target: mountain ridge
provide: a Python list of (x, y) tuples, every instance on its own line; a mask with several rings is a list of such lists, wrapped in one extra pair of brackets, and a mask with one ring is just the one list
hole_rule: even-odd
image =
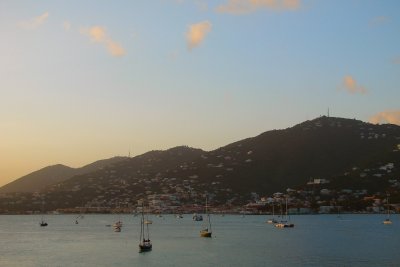
[[(180, 146), (165, 150), (150, 151), (138, 156), (113, 163), (91, 172), (80, 174), (55, 184), (47, 186), (43, 192), (53, 203), (53, 208), (68, 208), (80, 205), (115, 207), (122, 204), (131, 205), (144, 198), (150, 199), (157, 195), (169, 195), (183, 203), (198, 203), (198, 198), (207, 193), (215, 204), (229, 203), (233, 204), (246, 203), (254, 193), (261, 195), (268, 195), (278, 191), (305, 186), (310, 179), (321, 178), (332, 180), (332, 185), (369, 191), (370, 193), (386, 190), (390, 180), (396, 179), (400, 174), (400, 126), (390, 124), (376, 125), (353, 119), (327, 117), (323, 116), (315, 119), (306, 121), (285, 129), (267, 131), (256, 136), (240, 140), (211, 151), (205, 151), (185, 146)], [(380, 168), (386, 164), (394, 165), (389, 172), (380, 172)]]
[(100, 160), (91, 163), (78, 168), (74, 168), (61, 164), (50, 165), (28, 174), (21, 177), (1, 187), (0, 188), (0, 193), (25, 192), (32, 192), (39, 191), (52, 184), (61, 182), (74, 176), (93, 171), (96, 169), (101, 168), (109, 164), (125, 159), (125, 157), (112, 157), (112, 158)]

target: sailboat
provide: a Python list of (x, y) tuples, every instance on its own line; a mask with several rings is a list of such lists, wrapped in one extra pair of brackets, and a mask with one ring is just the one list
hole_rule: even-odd
[(275, 219), (274, 208), (275, 205), (273, 203), (272, 208), (272, 218), (268, 220), (267, 219), (267, 223), (271, 224), (275, 224), (279, 222)]
[(149, 232), (149, 224), (147, 223), (145, 223), (144, 210), (144, 205), (142, 202), (142, 211), (141, 220), (140, 237), (139, 248), (140, 252), (144, 252), (152, 250), (152, 243), (150, 239)]
[(200, 236), (203, 237), (211, 237), (212, 235), (212, 230), (211, 225), (210, 214), (208, 213), (208, 209), (207, 196), (206, 199), (206, 214), (207, 218), (206, 225), (200, 232)]
[(119, 214), (118, 218), (118, 222), (117, 220), (113, 225), (114, 232), (121, 232), (121, 231), (123, 224), (121, 220), (121, 215)]
[(75, 219), (75, 224), (79, 224), (79, 221), (77, 220), (82, 219), (84, 218), (83, 211), (83, 207), (80, 207), (80, 211), (78, 215)]
[(44, 219), (44, 201), (42, 201), (42, 209), (41, 220), (39, 224), (42, 228), (43, 227), (48, 226), (48, 224)]
[(287, 198), (285, 199), (286, 205), (285, 218), (281, 218), (283, 219), (279, 222), (275, 224), (275, 227), (280, 228), (290, 228), (294, 227), (294, 224), (289, 222), (288, 219), (289, 219), (288, 214), (288, 210), (287, 205), (288, 207), (288, 202)]
[(389, 198), (388, 195), (386, 200), (387, 206), (387, 216), (385, 220), (384, 219), (383, 224), (392, 224), (392, 221), (390, 219), (390, 209), (389, 202)]

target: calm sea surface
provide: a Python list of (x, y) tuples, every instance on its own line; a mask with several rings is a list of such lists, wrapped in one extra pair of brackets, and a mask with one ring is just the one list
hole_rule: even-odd
[(45, 217), (50, 226), (41, 228), (38, 223), (41, 216), (30, 215), (14, 216), (0, 215), (0, 266), (160, 266), (373, 266), (400, 266), (400, 214), (392, 216), (393, 225), (382, 225), (383, 215), (343, 215), (340, 220), (334, 215), (320, 215), (292, 216), (295, 227), (291, 229), (278, 229), (266, 223), (268, 216), (245, 216), (227, 215), (223, 217), (219, 215), (212, 215), (213, 229), (213, 239), (199, 238), (199, 231), (203, 222), (192, 221), (191, 215), (184, 215), (184, 219), (178, 219), (171, 215), (165, 215), (161, 218), (150, 216), (153, 221), (150, 236), (153, 242), (153, 251), (145, 253), (138, 253), (140, 216), (122, 215), (124, 226), (119, 233), (113, 232), (112, 227), (105, 227), (118, 219), (115, 215), (87, 215), (76, 225), (74, 215), (50, 215)]

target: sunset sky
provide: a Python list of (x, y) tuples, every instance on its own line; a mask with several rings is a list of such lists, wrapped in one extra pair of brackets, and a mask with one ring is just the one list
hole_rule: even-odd
[(400, 1), (396, 0), (158, 0), (112, 1), (91, 0), (79, 1), (29, 1), (1, 0), (0, 5), (0, 186), (43, 167), (60, 163), (72, 167), (80, 167), (97, 160), (118, 156), (137, 155), (154, 149), (166, 149), (180, 145), (212, 150), (244, 138), (255, 136), (265, 131), (290, 127), (300, 122), (326, 114), (329, 107), (331, 116), (358, 119), (375, 123), (400, 123)]

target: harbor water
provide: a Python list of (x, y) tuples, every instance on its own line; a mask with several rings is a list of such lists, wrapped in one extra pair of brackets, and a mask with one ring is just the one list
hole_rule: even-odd
[[(124, 215), (118, 217), (114, 215), (94, 215), (88, 214), (75, 225), (75, 215), (47, 215), (45, 218), (49, 225), (45, 227), (39, 227), (40, 216), (32, 215), (0, 215), (0, 266), (167, 266), (322, 266), (400, 266), (400, 215), (392, 215), (392, 225), (383, 225), (384, 215), (356, 215), (344, 214), (339, 218), (335, 215), (314, 215), (292, 216), (291, 221), (295, 224), (294, 228), (279, 229), (265, 222), (271, 217), (263, 215), (248, 215), (243, 217), (238, 215), (211, 215), (213, 238), (200, 238), (199, 233), (203, 222), (192, 221), (192, 215), (187, 214), (178, 219), (173, 215), (151, 216), (150, 237), (153, 243), (153, 250), (145, 253), (139, 253), (140, 216)], [(118, 218), (123, 221), (122, 232), (114, 232), (111, 226)]]

